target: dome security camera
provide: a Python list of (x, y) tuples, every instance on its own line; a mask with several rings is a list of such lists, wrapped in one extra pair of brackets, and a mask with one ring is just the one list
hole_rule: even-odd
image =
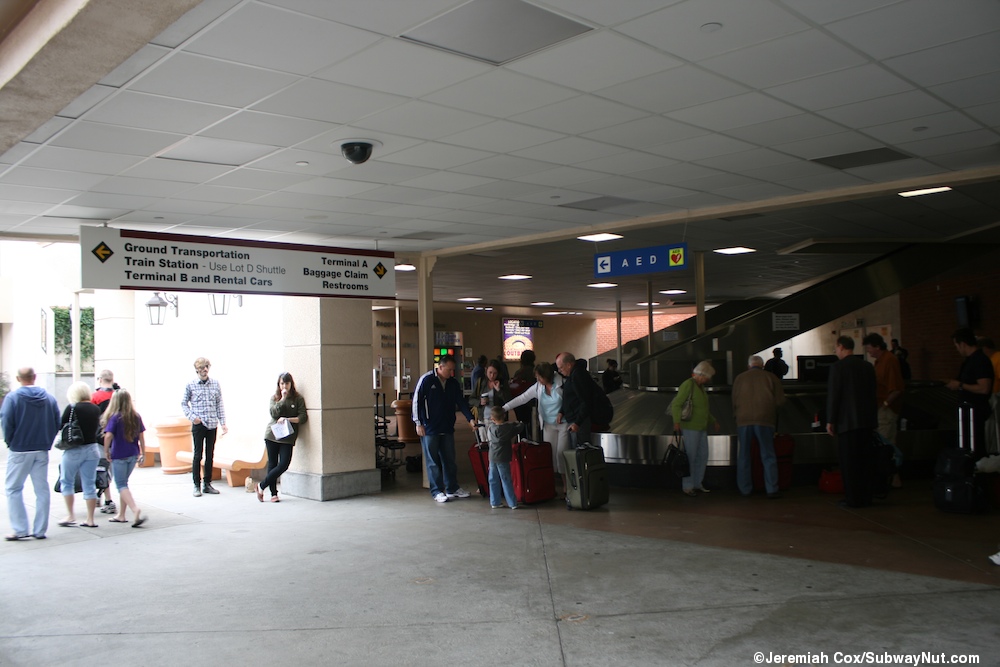
[(345, 159), (349, 162), (356, 165), (365, 163), (371, 156), (376, 146), (381, 146), (380, 142), (374, 140), (360, 139), (355, 140), (349, 140), (341, 142), (340, 149)]
[(344, 157), (353, 164), (361, 164), (367, 161), (371, 156), (373, 148), (372, 144), (361, 142), (346, 143), (341, 146), (341, 150)]

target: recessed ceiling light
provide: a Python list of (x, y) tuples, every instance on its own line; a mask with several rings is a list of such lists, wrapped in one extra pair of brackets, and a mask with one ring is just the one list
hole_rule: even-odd
[(554, 305), (554, 302), (541, 301), (537, 302), (533, 302), (529, 305), (541, 307), (546, 306), (550, 306)]
[(592, 288), (608, 288), (617, 287), (617, 283), (608, 283), (594, 283), (586, 285)]
[(706, 33), (713, 33), (722, 29), (723, 28), (723, 24), (716, 22), (710, 22), (704, 24), (700, 27), (700, 31)]
[(953, 189), (947, 186), (933, 188), (923, 189), (901, 192), (898, 193), (899, 196), (908, 197), (918, 196), (943, 192), (950, 191)]
[(518, 274), (511, 274), (507, 275), (497, 277), (502, 280), (527, 280), (532, 278), (532, 275)]
[(550, 311), (548, 312), (543, 312), (542, 315), (549, 316), (555, 316), (560, 315), (565, 313), (559, 312)]
[(465, 297), (457, 299), (457, 301), (462, 302), (475, 302), (482, 301), (482, 298), (478, 297)]
[(751, 253), (755, 252), (755, 249), (739, 246), (737, 247), (723, 248), (714, 250), (715, 253), (730, 255), (740, 254)]
[(307, 161), (297, 161), (294, 166), (303, 167), (309, 166), (309, 162)]
[(374, 305), (371, 307), (372, 311), (377, 311), (391, 309), (394, 307), (392, 306), (378, 305)]
[(415, 271), (416, 269), (415, 265), (410, 264), (406, 263), (402, 263), (400, 264), (396, 264), (394, 267), (396, 271), (401, 271), (406, 272)]
[(475, 307), (471, 306), (466, 306), (466, 310), (475, 310)]
[(475, 310), (478, 311), (483, 311), (484, 309), (483, 307), (479, 306), (480, 307), (475, 307)]
[(609, 233), (600, 233), (576, 237), (580, 240), (594, 242), (600, 242), (624, 238), (620, 235)]
[(486, 306), (485, 311), (489, 312), (493, 311), (493, 308), (491, 307), (487, 307)]
[(658, 293), (668, 295), (672, 295), (687, 294), (686, 290), (676, 289), (669, 289), (667, 290), (663, 290)]
[(652, 305), (648, 302), (640, 302), (636, 304), (639, 306), (647, 307), (651, 305), (654, 306), (658, 306), (661, 304), (658, 302), (652, 302)]

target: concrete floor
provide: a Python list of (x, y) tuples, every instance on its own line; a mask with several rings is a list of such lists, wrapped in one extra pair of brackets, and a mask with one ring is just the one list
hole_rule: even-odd
[[(420, 476), (399, 471), (380, 494), (322, 503), (285, 496), (280, 504), (258, 503), (253, 494), (219, 484), (221, 495), (192, 498), (190, 476), (164, 476), (158, 468), (137, 469), (130, 484), (149, 522), (141, 528), (112, 524), (101, 514), (96, 529), (57, 527), (65, 507), (54, 493), (48, 539), (0, 544), (0, 665), (545, 665), (754, 665), (757, 651), (771, 664), (798, 664), (789, 654), (843, 664), (843, 656), (872, 651), (875, 658), (919, 653), (976, 656), (980, 665), (1000, 665), (1000, 569), (987, 560), (1000, 538), (997, 515), (971, 517), (941, 514), (930, 506), (929, 481), (911, 481), (884, 506), (850, 512), (811, 488), (797, 488), (776, 502), (723, 490), (693, 500), (667, 491), (614, 489), (610, 505), (594, 512), (569, 512), (555, 501), (525, 511), (493, 510), (479, 496), (438, 506), (420, 486)], [(460, 455), (461, 481), (475, 490), (466, 456)], [(58, 456), (52, 455), (50, 482), (54, 480)]]

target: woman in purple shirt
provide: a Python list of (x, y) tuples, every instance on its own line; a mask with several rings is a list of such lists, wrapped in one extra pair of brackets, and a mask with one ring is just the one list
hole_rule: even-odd
[(120, 496), (119, 513), (109, 521), (116, 523), (127, 523), (126, 508), (131, 509), (134, 517), (132, 527), (139, 527), (146, 521), (136, 503), (128, 487), (128, 479), (137, 464), (142, 462), (145, 454), (144, 427), (141, 417), (133, 408), (131, 396), (126, 390), (121, 389), (113, 394), (108, 407), (102, 418), (102, 424), (104, 428), (104, 456), (112, 462), (113, 477)]

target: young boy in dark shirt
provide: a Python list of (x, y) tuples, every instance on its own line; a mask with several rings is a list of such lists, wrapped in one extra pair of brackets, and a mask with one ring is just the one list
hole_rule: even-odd
[(490, 492), (490, 504), (493, 509), (499, 509), (503, 507), (502, 500), (504, 496), (510, 509), (518, 509), (512, 481), (510, 464), (512, 456), (512, 442), (515, 435), (524, 433), (524, 424), (519, 422), (504, 422), (505, 411), (499, 406), (495, 406), (490, 409), (491, 423), (488, 428), (489, 450), (489, 467), (488, 480)]

